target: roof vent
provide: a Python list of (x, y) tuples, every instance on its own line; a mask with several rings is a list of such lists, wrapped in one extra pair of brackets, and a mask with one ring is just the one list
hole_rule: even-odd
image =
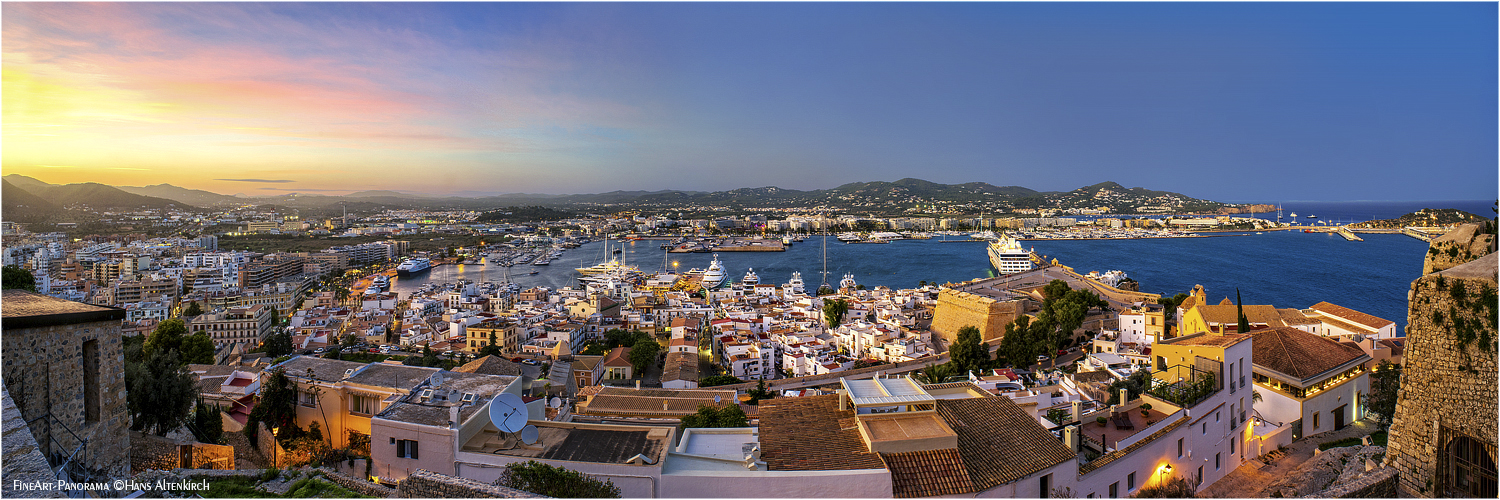
[(344, 377), (350, 377), (354, 373), (355, 369), (352, 368), (345, 370)]
[(425, 402), (431, 399), (433, 395), (433, 389), (424, 389), (419, 396), (419, 401)]
[(464, 393), (461, 398), (461, 402), (466, 403), (471, 403), (475, 401), (476, 397), (474, 394), (468, 393)]
[(634, 465), (653, 465), (655, 461), (643, 454), (639, 454), (639, 453), (626, 460), (626, 463)]

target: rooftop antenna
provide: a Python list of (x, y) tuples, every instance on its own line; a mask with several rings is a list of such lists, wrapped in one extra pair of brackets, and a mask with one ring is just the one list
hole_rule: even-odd
[(509, 393), (502, 393), (494, 398), (491, 402), (489, 412), (491, 423), (502, 432), (511, 433), (520, 432), (526, 425), (528, 417), (524, 403), (519, 396)]

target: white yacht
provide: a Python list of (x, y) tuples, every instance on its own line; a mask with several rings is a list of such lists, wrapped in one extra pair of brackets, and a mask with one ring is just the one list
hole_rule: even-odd
[(620, 271), (639, 271), (635, 266), (623, 264), (619, 259), (612, 259), (610, 260), (590, 267), (578, 268), (574, 268), (583, 276), (591, 276), (604, 274), (608, 274)]
[(704, 288), (711, 289), (720, 286), (725, 280), (726, 274), (721, 262), (719, 260), (716, 252), (708, 269), (704, 272), (701, 283)]
[(1017, 240), (1001, 233), (998, 238), (988, 244), (988, 253), (991, 265), (1000, 275), (1005, 275), (1028, 271), (1034, 268), (1031, 258), (1031, 253), (1023, 249)]
[(787, 283), (787, 287), (793, 292), (799, 294), (805, 294), (805, 284), (799, 271), (794, 271), (789, 282)]
[(427, 258), (420, 257), (406, 260), (400, 264), (397, 268), (398, 275), (409, 275), (425, 271), (431, 268), (431, 261)]
[(742, 279), (741, 284), (748, 286), (753, 286), (758, 284), (759, 280), (758, 276), (754, 272), (752, 267), (747, 272)]
[(847, 273), (840, 282), (839, 285), (841, 289), (843, 288), (852, 289), (856, 288), (857, 284), (852, 273)]

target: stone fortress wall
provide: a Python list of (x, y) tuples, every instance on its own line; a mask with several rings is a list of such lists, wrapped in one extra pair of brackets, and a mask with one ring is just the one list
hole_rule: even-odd
[[(1389, 450), (1385, 461), (1399, 472), (1399, 488), (1403, 496), (1423, 497), (1446, 496), (1442, 489), (1446, 477), (1441, 473), (1455, 439), (1466, 437), (1486, 445), (1492, 461), (1497, 440), (1497, 383), (1497, 341), (1497, 260), (1494, 234), (1480, 234), (1480, 225), (1466, 225), (1433, 241), (1423, 269), (1428, 273), (1411, 283), (1405, 361), (1396, 412), (1390, 429)], [(1482, 251), (1488, 255), (1459, 262), (1457, 257)]]

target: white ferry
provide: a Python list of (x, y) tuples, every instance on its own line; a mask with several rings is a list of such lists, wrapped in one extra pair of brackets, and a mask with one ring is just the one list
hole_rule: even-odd
[(431, 261), (427, 258), (419, 257), (406, 260), (397, 266), (398, 275), (409, 275), (422, 272), (431, 268)]
[(990, 242), (987, 249), (991, 265), (1001, 275), (1013, 274), (1033, 270), (1033, 263), (1031, 259), (1031, 253), (1023, 249), (1017, 240), (1001, 233), (998, 238)]
[(717, 252), (715, 253), (708, 269), (704, 272), (701, 283), (704, 288), (711, 289), (720, 286), (725, 280), (726, 274), (721, 262), (719, 261)]

